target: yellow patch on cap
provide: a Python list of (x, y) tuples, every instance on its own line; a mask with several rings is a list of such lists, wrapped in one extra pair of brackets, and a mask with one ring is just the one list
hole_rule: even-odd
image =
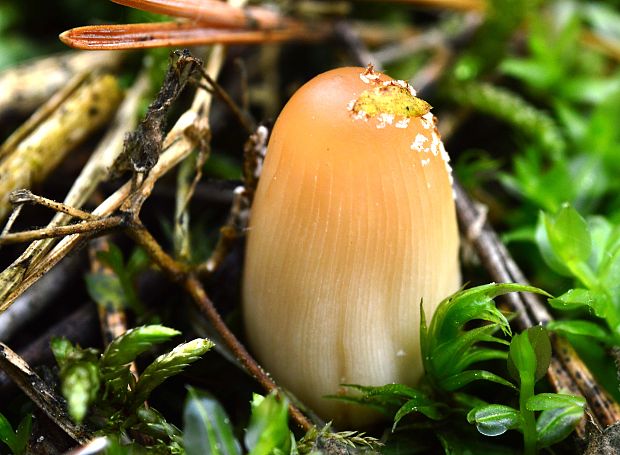
[(403, 81), (388, 81), (376, 85), (368, 90), (363, 91), (351, 107), (352, 112), (356, 115), (372, 117), (376, 117), (385, 114), (407, 118), (416, 117), (421, 117), (430, 111), (431, 105), (425, 101), (413, 95), (408, 85)]

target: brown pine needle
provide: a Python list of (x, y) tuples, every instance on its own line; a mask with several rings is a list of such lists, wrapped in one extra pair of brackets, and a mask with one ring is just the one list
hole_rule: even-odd
[(220, 44), (258, 44), (296, 40), (314, 40), (319, 39), (326, 35), (326, 30), (322, 28), (312, 29), (308, 27), (298, 26), (275, 30), (252, 30), (213, 28), (187, 22), (161, 22), (151, 23), (116, 25), (104, 25), (79, 27), (66, 31), (59, 35), (60, 40), (67, 45), (74, 48), (91, 50), (134, 49), (139, 49), (159, 47), (180, 47), (197, 45)]
[(111, 0), (114, 2), (126, 6), (158, 14), (163, 14), (181, 18), (186, 18), (204, 25), (223, 28), (256, 29), (273, 29), (282, 28), (293, 20), (284, 17), (276, 11), (261, 7), (253, 7), (241, 8), (216, 0)]

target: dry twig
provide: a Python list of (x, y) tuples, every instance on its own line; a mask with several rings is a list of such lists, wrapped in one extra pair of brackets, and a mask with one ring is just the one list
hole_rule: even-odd
[[(573, 393), (579, 393), (586, 398), (594, 421), (599, 427), (604, 428), (620, 420), (620, 407), (606, 391), (600, 387), (586, 366), (565, 338), (555, 334), (550, 337), (554, 350), (554, 356), (547, 375), (558, 391), (566, 389)], [(523, 284), (529, 284), (521, 271), (488, 223), (484, 222), (482, 228), (466, 239), (473, 244), (480, 259), (493, 280), (500, 282), (517, 282)], [(539, 297), (532, 294), (508, 294), (506, 299), (515, 315), (515, 321), (521, 330), (538, 324), (545, 324), (553, 319), (551, 315)], [(457, 210), (463, 231), (467, 236), (467, 227), (476, 223), (479, 217), (476, 207), (460, 184), (455, 180)], [(583, 424), (578, 430), (581, 437), (586, 433)]]
[(80, 444), (84, 444), (93, 438), (93, 434), (87, 429), (74, 423), (62, 405), (62, 400), (54, 392), (28, 365), (24, 360), (3, 343), (0, 343), (0, 367), (40, 409), (72, 438)]
[[(132, 136), (129, 142), (139, 153), (134, 156), (146, 157), (146, 161), (152, 160), (154, 166), (143, 166), (143, 160), (134, 160), (137, 176), (102, 203), (92, 214), (96, 217), (94, 221), (86, 221), (75, 225), (39, 230), (39, 235), (33, 232), (27, 233), (25, 237), (72, 233), (71, 237), (64, 238), (39, 265), (30, 270), (24, 281), (7, 298), (5, 305), (9, 303), (77, 244), (86, 235), (100, 233), (102, 228), (121, 227), (136, 243), (144, 248), (153, 260), (173, 281), (180, 282), (190, 293), (200, 308), (220, 333), (228, 347), (237, 355), (244, 366), (269, 391), (277, 389), (276, 385), (249, 354), (224, 323), (199, 282), (190, 271), (189, 266), (175, 260), (166, 253), (140, 222), (139, 215), (142, 205), (149, 196), (158, 178), (187, 156), (197, 143), (197, 139), (209, 134), (206, 114), (211, 100), (209, 93), (201, 90), (196, 96), (192, 108), (183, 114), (166, 138), (160, 149), (164, 152), (155, 159), (156, 154), (146, 153), (140, 148), (142, 139), (149, 135), (147, 143), (151, 145), (158, 139), (151, 140), (148, 124), (137, 131), (142, 133)], [(223, 48), (215, 47), (212, 52), (206, 72), (214, 78), (221, 66), (223, 59)], [(290, 412), (302, 428), (309, 429), (312, 425), (293, 405)], [(17, 233), (4, 235), (4, 239), (15, 239)], [(156, 103), (152, 108), (157, 109), (166, 103)], [(139, 177), (143, 170), (147, 171), (145, 176)], [(155, 128), (160, 128), (162, 124), (156, 123)], [(116, 216), (117, 209), (122, 214)]]
[[(69, 152), (92, 132), (109, 120), (120, 101), (121, 93), (115, 78), (109, 75), (89, 77), (81, 84), (69, 93), (63, 94), (64, 100), (37, 125), (29, 125), (26, 137), (21, 137), (22, 133), (18, 131), (20, 139), (16, 144), (10, 137), (6, 142), (11, 144), (11, 149), (2, 149), (3, 158), (0, 164), (0, 195), (4, 195), (0, 202), (0, 221), (4, 220), (10, 209), (8, 194), (13, 190), (28, 187), (43, 180)], [(56, 105), (54, 98), (51, 102)]]
[(96, 72), (104, 70), (113, 70), (118, 67), (126, 55), (121, 52), (78, 52), (72, 51), (43, 58), (33, 59), (4, 71), (0, 73), (0, 119), (10, 113), (27, 114), (33, 111), (50, 98), (63, 87), (76, 75), (85, 71)]

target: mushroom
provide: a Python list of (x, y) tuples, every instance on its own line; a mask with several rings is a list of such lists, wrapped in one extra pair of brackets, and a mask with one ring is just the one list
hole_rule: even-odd
[(429, 319), (440, 300), (459, 289), (458, 237), (450, 167), (428, 103), (416, 97), (413, 88), (404, 81), (396, 81), (369, 68), (348, 67), (331, 70), (316, 77), (299, 89), (285, 106), (274, 126), (251, 212), (243, 280), (243, 311), (248, 340), (258, 359), (275, 378), (320, 415), (341, 425), (362, 426), (375, 418), (358, 406), (324, 397), (338, 393), (342, 384), (381, 385), (392, 383), (416, 384), (423, 372), (419, 341), (420, 301)]

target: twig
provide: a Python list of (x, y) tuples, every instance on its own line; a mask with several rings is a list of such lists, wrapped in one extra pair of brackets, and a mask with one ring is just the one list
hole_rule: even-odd
[(340, 38), (346, 46), (351, 55), (353, 61), (355, 61), (358, 65), (365, 66), (372, 64), (377, 70), (381, 69), (380, 63), (368, 49), (359, 36), (347, 21), (340, 21), (335, 28), (336, 35), (340, 37)]
[(172, 62), (169, 66), (163, 83), (155, 99), (150, 105), (144, 118), (139, 124), (137, 129), (127, 134), (124, 145), (125, 158), (129, 159), (134, 171), (140, 173), (146, 173), (156, 164), (162, 151), (162, 146), (168, 111), (174, 102), (183, 90), (190, 79), (201, 66), (202, 62), (190, 55), (188, 51), (176, 51), (171, 54)]
[(435, 49), (445, 44), (443, 34), (438, 30), (431, 30), (431, 31), (420, 33), (409, 37), (404, 40), (397, 41), (373, 52), (373, 58), (380, 62), (384, 65), (401, 59), (421, 51), (431, 49)]
[[(166, 138), (162, 147), (163, 152), (157, 161), (144, 178), (126, 184), (96, 209), (92, 214), (101, 217), (98, 221), (118, 219), (117, 226), (123, 226), (128, 235), (138, 244), (144, 248), (157, 265), (174, 281), (180, 282), (190, 293), (201, 308), (206, 309), (208, 317), (226, 340), (228, 346), (241, 357), (242, 363), (268, 390), (275, 390), (277, 386), (252, 358), (226, 326), (206, 295), (198, 280), (191, 274), (188, 266), (175, 260), (166, 253), (140, 222), (139, 215), (142, 205), (151, 193), (156, 182), (162, 175), (187, 156), (194, 147), (200, 132), (209, 133), (207, 115), (212, 96), (204, 91), (198, 91), (191, 109), (182, 115)], [(35, 281), (80, 241), (85, 238), (84, 234), (70, 236), (58, 244), (41, 264), (31, 270), (17, 289), (6, 298), (5, 305), (10, 302), (30, 284)], [(213, 77), (218, 73), (223, 61), (223, 47), (215, 46), (212, 51), (206, 71)], [(303, 428), (309, 429), (312, 425), (294, 406), (291, 411), (293, 416)], [(120, 209), (124, 216), (113, 215), (115, 211)], [(76, 233), (81, 230), (71, 227)], [(189, 129), (192, 134), (186, 134)]]
[(0, 232), (0, 237), (1, 237), (9, 233), (13, 225), (19, 216), (24, 205), (25, 204), (22, 203), (14, 205), (13, 209), (1, 233)]
[[(94, 309), (91, 304), (84, 304), (61, 320), (47, 329), (19, 351), (19, 355), (27, 362), (34, 365), (49, 364), (52, 359), (52, 354), (49, 348), (51, 339), (55, 337), (65, 337), (69, 339), (74, 343), (84, 346), (92, 346), (98, 343), (98, 338), (96, 335), (96, 317)], [(3, 389), (10, 383), (10, 379), (5, 374), (0, 374), (0, 395), (8, 393)], [(11, 326), (12, 333), (6, 332), (11, 335), (22, 328), (24, 320), (16, 321), (16, 326), (14, 330)], [(55, 296), (58, 292), (52, 289), (52, 296)], [(49, 276), (59, 278), (57, 274), (53, 273)], [(63, 271), (62, 267), (58, 267), (59, 272)], [(9, 315), (8, 311), (1, 316)], [(16, 308), (17, 303), (11, 309)], [(4, 341), (8, 337), (2, 337)], [(40, 302), (32, 302), (36, 304)]]
[(103, 217), (99, 219), (93, 219), (75, 224), (65, 226), (49, 227), (33, 230), (5, 234), (7, 235), (0, 237), (0, 245), (29, 242), (31, 241), (49, 238), (60, 237), (77, 234), (94, 233), (100, 234), (106, 231), (122, 226), (125, 221), (123, 216), (111, 216), (109, 217)]
[(248, 225), (250, 209), (266, 153), (269, 132), (267, 128), (261, 125), (250, 136), (244, 145), (243, 176), (244, 185), (236, 187), (233, 191), (233, 198), (228, 218), (225, 225), (221, 227), (218, 241), (207, 261), (197, 266), (195, 271), (200, 275), (209, 275), (216, 271), (232, 249), (236, 242), (243, 234)]
[(198, 265), (195, 270), (199, 275), (206, 276), (210, 275), (218, 269), (230, 252), (238, 239), (242, 234), (244, 227), (247, 226), (249, 203), (244, 187), (237, 187), (233, 193), (233, 200), (227, 221), (220, 229), (219, 238), (208, 259), (203, 263)]
[[(127, 233), (135, 242), (146, 250), (154, 261), (169, 276), (172, 281), (179, 282), (187, 291), (221, 337), (226, 345), (234, 354), (251, 376), (255, 379), (269, 392), (280, 389), (277, 385), (248, 352), (243, 345), (226, 325), (219, 313), (205, 292), (203, 287), (194, 274), (190, 273), (190, 269), (186, 264), (176, 261), (166, 253), (146, 229), (140, 224), (133, 224), (127, 228)], [(291, 415), (301, 428), (307, 431), (314, 426), (301, 412), (298, 408), (291, 404), (289, 407)]]
[[(31, 258), (35, 254), (38, 247), (37, 242), (30, 245), (21, 257), (12, 263), (10, 267), (0, 274), (0, 312), (5, 310), (22, 294), (42, 277), (71, 251), (87, 238), (86, 234), (67, 236), (42, 260), (33, 265)], [(109, 197), (93, 211), (93, 215), (106, 216), (118, 209), (130, 193), (130, 183), (122, 187)]]
[(84, 444), (94, 437), (92, 433), (84, 427), (75, 424), (71, 419), (62, 405), (62, 401), (54, 392), (28, 365), (24, 360), (3, 343), (0, 343), (0, 367), (44, 413), (78, 443)]
[(56, 92), (67, 84), (72, 77), (85, 71), (97, 72), (103, 70), (112, 70), (119, 66), (127, 54), (120, 52), (78, 52), (72, 51), (41, 58), (33, 59), (19, 65), (0, 72), (0, 119), (12, 112), (22, 114), (30, 113), (43, 103), (52, 97)]
[[(195, 276), (189, 275), (184, 281), (183, 286), (192, 297), (202, 311), (221, 336), (227, 346), (233, 353), (255, 380), (268, 391), (279, 390), (279, 387), (253, 358), (226, 325), (210, 300), (207, 296), (202, 286)], [(314, 425), (294, 406), (290, 404), (289, 409), (292, 417), (303, 430), (308, 432)]]
[(47, 274), (34, 286), (18, 298), (12, 306), (6, 311), (0, 314), (0, 341), (9, 341), (13, 336), (26, 331), (28, 323), (46, 308), (55, 302), (58, 297), (71, 280), (76, 279), (76, 274), (78, 267), (82, 261), (81, 255), (75, 255), (68, 258)]
[(116, 79), (108, 75), (90, 77), (65, 99), (63, 103), (14, 147), (0, 163), (0, 222), (4, 219), (9, 210), (8, 193), (19, 188), (29, 188), (32, 184), (43, 180), (64, 157), (67, 153), (83, 140), (92, 132), (108, 121), (120, 101), (121, 93)]
[(84, 221), (93, 220), (95, 217), (90, 213), (68, 205), (54, 201), (50, 199), (37, 195), (26, 189), (20, 189), (14, 191), (9, 194), (9, 202), (14, 205), (22, 205), (27, 203), (36, 204), (67, 215), (70, 217), (77, 218)]
[(219, 84), (205, 72), (201, 71), (202, 74), (208, 85), (203, 87), (209, 91), (209, 88), (219, 97), (221, 98), (233, 113), (248, 134), (252, 133), (254, 131), (255, 127), (254, 121), (249, 116), (247, 112), (242, 110)]
[[(586, 399), (596, 422), (604, 428), (620, 420), (620, 407), (606, 391), (600, 387), (586, 366), (565, 338), (555, 334), (550, 337), (555, 353), (548, 373), (551, 383), (563, 386), (574, 392), (578, 390)], [(476, 236), (468, 239), (474, 246), (483, 264), (493, 279), (499, 282), (516, 282), (528, 284), (526, 279), (489, 224), (485, 223)], [(522, 329), (539, 324), (545, 324), (553, 319), (551, 315), (539, 298), (529, 294), (513, 294), (506, 296), (512, 311), (516, 313), (515, 322)], [(454, 186), (456, 193), (457, 212), (463, 229), (475, 223), (478, 216), (475, 206), (459, 183), (455, 179)], [(582, 426), (580, 433), (584, 435)]]
[[(112, 171), (113, 165), (122, 150), (125, 132), (133, 128), (137, 122), (136, 115), (141, 99), (149, 88), (150, 84), (147, 70), (143, 69), (138, 76), (135, 83), (128, 91), (107, 132), (72, 185), (64, 201), (64, 205), (76, 208), (82, 207), (102, 181), (108, 178)], [(26, 264), (30, 267), (34, 267), (53, 245), (55, 239), (47, 239), (34, 242), (16, 261), (12, 266), (0, 275), (0, 282), (5, 272), (11, 274), (11, 268), (18, 264)], [(69, 221), (68, 215), (58, 212), (47, 227), (63, 225)], [(2, 295), (8, 295), (19, 283), (19, 279), (5, 287), (4, 294), (0, 291), (0, 302), (2, 302)]]
[(14, 151), (20, 143), (61, 106), (84, 82), (87, 77), (92, 73), (88, 69), (76, 74), (68, 83), (52, 96), (33, 113), (24, 123), (20, 125), (0, 147), (0, 159), (4, 158)]
[(556, 334), (551, 337), (553, 346), (565, 368), (569, 371), (573, 379), (586, 399), (594, 417), (595, 417), (602, 429), (604, 429), (620, 421), (620, 407), (616, 401), (602, 388), (567, 339)]
[[(190, 216), (188, 209), (188, 203), (193, 193), (192, 188), (192, 183), (194, 179), (192, 176), (195, 171), (197, 177), (199, 169), (195, 161), (193, 163), (190, 156), (181, 163), (177, 175), (177, 186), (175, 202), (175, 209), (173, 239), (173, 244), (175, 256), (178, 260), (189, 262), (191, 258), (191, 244), (189, 224)], [(196, 157), (196, 154), (191, 155)]]

